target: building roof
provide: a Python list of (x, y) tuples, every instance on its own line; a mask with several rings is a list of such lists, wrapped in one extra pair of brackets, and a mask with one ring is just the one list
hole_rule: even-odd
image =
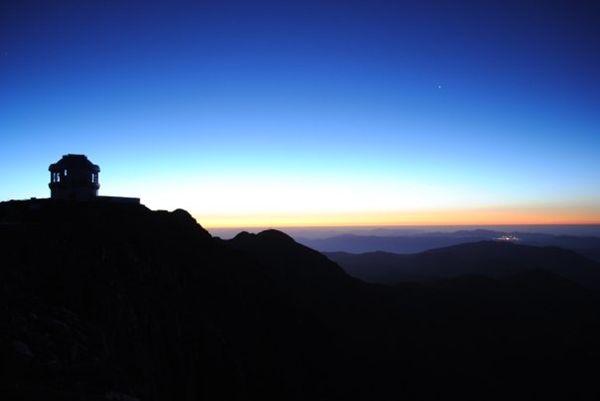
[(90, 170), (91, 172), (98, 173), (100, 172), (100, 167), (90, 162), (85, 155), (71, 154), (67, 154), (62, 157), (59, 161), (49, 166), (49, 171), (51, 171), (74, 168)]

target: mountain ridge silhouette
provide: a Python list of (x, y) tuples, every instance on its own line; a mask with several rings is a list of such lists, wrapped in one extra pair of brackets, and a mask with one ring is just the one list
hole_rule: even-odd
[(397, 254), (386, 252), (370, 252), (362, 254), (352, 254), (341, 252), (325, 252), (324, 254), (341, 265), (349, 274), (367, 281), (388, 284), (394, 284), (400, 281), (420, 281), (469, 274), (483, 274), (495, 277), (507, 276), (534, 269), (542, 269), (551, 271), (587, 287), (600, 289), (600, 263), (587, 259), (575, 251), (554, 246), (540, 247), (497, 241), (478, 241), (429, 250), (414, 254)]
[(555, 246), (574, 250), (586, 257), (600, 263), (600, 237), (585, 235), (580, 236), (572, 235), (555, 235), (544, 233), (511, 231), (507, 232), (484, 229), (473, 229), (448, 232), (433, 232), (405, 233), (401, 235), (374, 235), (344, 234), (318, 238), (296, 237), (300, 243), (322, 252), (342, 252), (359, 254), (380, 251), (392, 253), (405, 254), (419, 253), (432, 249), (442, 248), (465, 243), (492, 240), (506, 236), (518, 237), (518, 244), (538, 246)]
[(33, 200), (0, 202), (0, 239), (3, 262), (0, 271), (0, 359), (4, 368), (1, 386), (4, 399), (91, 400), (143, 400), (374, 399), (436, 400), (441, 398), (472, 399), (528, 399), (555, 396), (578, 400), (599, 395), (596, 384), (600, 311), (599, 293), (541, 271), (505, 279), (465, 276), (436, 282), (388, 286), (366, 283), (345, 273), (339, 266), (316, 251), (299, 244), (283, 233), (271, 230), (257, 234), (243, 233), (231, 240), (215, 239), (185, 211), (152, 211), (144, 206)]

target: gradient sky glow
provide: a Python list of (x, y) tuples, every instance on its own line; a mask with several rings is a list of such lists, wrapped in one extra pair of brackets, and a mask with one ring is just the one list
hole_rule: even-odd
[(89, 0), (19, 1), (0, 4), (0, 200), (49, 196), (49, 165), (68, 153), (83, 153), (102, 168), (100, 194), (139, 197), (151, 209), (187, 209), (205, 227), (328, 225), (600, 223), (600, 6), (588, 1), (193, 1)]

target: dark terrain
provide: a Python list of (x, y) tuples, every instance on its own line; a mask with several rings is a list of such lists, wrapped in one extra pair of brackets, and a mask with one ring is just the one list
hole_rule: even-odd
[[(151, 211), (143, 206), (89, 202), (73, 203), (42, 200), (0, 203), (0, 233), (2, 261), (0, 272), (0, 358), (2, 365), (1, 399), (88, 400), (350, 400), (466, 400), (599, 399), (600, 297), (594, 289), (533, 265), (495, 278), (487, 275), (487, 264), (495, 270), (495, 259), (475, 259), (472, 263), (482, 263), (477, 273), (420, 283), (408, 283), (391, 286), (369, 284), (352, 277), (320, 253), (299, 244), (283, 233), (271, 230), (256, 234), (242, 233), (228, 242), (211, 236), (184, 211)], [(460, 272), (460, 260), (453, 260), (453, 268)]]

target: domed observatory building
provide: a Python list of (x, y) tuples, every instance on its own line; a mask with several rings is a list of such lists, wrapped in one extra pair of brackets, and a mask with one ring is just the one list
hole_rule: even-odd
[(85, 201), (94, 199), (97, 197), (100, 186), (98, 178), (100, 170), (99, 166), (90, 162), (85, 155), (68, 154), (63, 156), (58, 162), (50, 165), (49, 170), (51, 174), (51, 181), (49, 184), (52, 199), (72, 200)]

